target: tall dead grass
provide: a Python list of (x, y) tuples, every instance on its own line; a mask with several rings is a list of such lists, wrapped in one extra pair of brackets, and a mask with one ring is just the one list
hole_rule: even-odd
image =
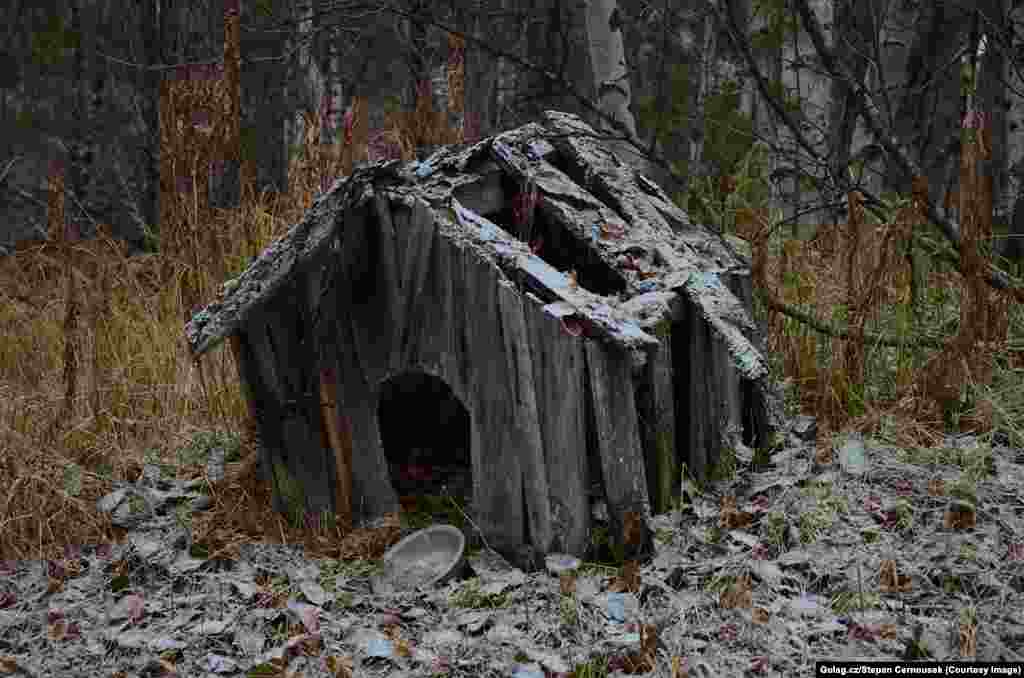
[[(120, 536), (97, 510), (95, 501), (111, 490), (115, 481), (135, 481), (144, 463), (158, 461), (172, 465), (178, 474), (202, 475), (203, 465), (189, 465), (176, 451), (192, 442), (199, 432), (217, 430), (243, 433), (243, 460), (228, 466), (239, 472), (227, 491), (215, 492), (215, 507), (193, 523), (194, 538), (207, 540), (212, 551), (246, 538), (302, 538), (271, 512), (268, 489), (255, 482), (251, 415), (241, 393), (229, 341), (198, 362), (189, 354), (182, 325), (199, 306), (213, 300), (225, 279), (241, 272), (252, 259), (296, 221), (329, 183), (368, 157), (367, 99), (357, 96), (345, 117), (345, 135), (339, 145), (318, 143), (326, 110), (304, 112), (307, 135), (301, 153), (290, 163), (288, 191), (278, 195), (253, 191), (254, 166), (241, 156), (239, 138), (239, 32), (237, 0), (226, 0), (224, 66), (180, 68), (162, 83), (160, 109), (161, 163), (159, 253), (128, 256), (124, 243), (109, 237), (106, 225), (97, 223), (98, 238), (82, 241), (64, 215), (63, 165), (51, 167), (48, 241), (18, 245), (13, 255), (0, 260), (0, 381), (0, 505), (0, 558), (59, 558), (66, 544), (102, 543)], [(419, 144), (461, 141), (461, 131), (448, 128), (448, 119), (432, 111), (425, 90), (414, 113), (394, 116), (383, 134), (409, 153)], [(211, 208), (210, 175), (232, 161), (240, 164), (241, 201), (236, 209)], [(337, 553), (359, 555), (374, 538), (357, 532), (352, 543), (332, 546)], [(450, 64), (450, 87), (461, 97), (461, 59)]]
[(991, 266), (992, 201), (978, 162), (990, 156), (989, 135), (980, 118), (967, 116), (976, 123), (965, 128), (958, 201), (962, 239), (960, 274), (928, 257), (928, 269), (921, 270), (920, 246), (933, 233), (922, 212), (929, 193), (926, 179), (914, 177), (911, 196), (899, 202), (885, 222), (867, 218), (863, 196), (855, 190), (848, 195), (848, 222), (837, 227), (819, 225), (815, 239), (779, 241), (766, 209), (740, 209), (736, 216), (737, 233), (752, 243), (754, 280), (768, 311), (770, 354), (779, 357), (783, 374), (795, 384), (802, 408), (818, 416), (820, 441), (839, 429), (876, 430), (886, 421), (904, 445), (930, 445), (948, 428), (985, 432), (997, 424), (1019, 429), (1020, 403), (1003, 408), (992, 402), (993, 378), (1015, 379), (1011, 368), (995, 374), (998, 364), (1008, 368), (1015, 356), (1007, 340), (1024, 332), (1019, 312), (1013, 315), (1012, 292), (992, 289), (985, 278)]

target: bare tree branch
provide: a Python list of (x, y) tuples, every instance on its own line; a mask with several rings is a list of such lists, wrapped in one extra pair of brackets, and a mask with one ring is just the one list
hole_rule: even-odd
[[(877, 142), (902, 172), (909, 177), (922, 176), (922, 170), (895, 137), (887, 133), (881, 121), (881, 114), (870, 92), (850, 74), (846, 66), (838, 61), (826, 44), (823, 27), (806, 0), (795, 0), (798, 11), (818, 55), (831, 77), (841, 79), (854, 93), (868, 128)], [(739, 53), (743, 55), (763, 97), (794, 135), (801, 147), (817, 160), (821, 161), (821, 156), (803, 134), (795, 120), (770, 93), (766, 79), (760, 70), (747, 43), (742, 37), (734, 21), (731, 0), (726, 0), (729, 16), (723, 16), (722, 10), (709, 1), (709, 6), (727, 28), (730, 37)], [(925, 216), (938, 227), (959, 253), (962, 246), (958, 225), (940, 213), (930, 198), (925, 204)], [(1024, 290), (1013, 285), (1006, 273), (993, 266), (986, 274), (987, 282), (996, 289), (1009, 290), (1020, 300), (1024, 300)], [(845, 191), (853, 188), (846, 176), (833, 176), (829, 178)], [(869, 202), (880, 203), (877, 198), (860, 188)], [(961, 271), (960, 260), (949, 260)]]
[[(626, 141), (635, 148), (631, 151), (662, 169), (680, 186), (686, 185), (684, 179), (671, 167), (669, 162), (660, 154), (648, 154), (646, 146), (640, 138), (625, 125), (614, 117), (604, 113), (585, 95), (579, 92), (574, 85), (563, 77), (517, 56), (494, 47), (490, 42), (476, 38), (440, 22), (430, 19), (424, 23), (461, 37), (468, 43), (482, 49), (493, 56), (505, 59), (523, 70), (538, 74), (554, 85), (559, 86), (585, 110), (593, 114), (623, 136), (620, 137), (603, 137), (607, 140), (617, 140)], [(393, 6), (382, 8), (387, 12), (408, 18), (412, 17), (414, 13)]]

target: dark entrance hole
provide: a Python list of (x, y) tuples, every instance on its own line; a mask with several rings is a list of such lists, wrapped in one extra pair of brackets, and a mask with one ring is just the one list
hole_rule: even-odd
[(470, 449), (470, 413), (447, 384), (439, 378), (420, 371), (412, 371), (393, 376), (382, 385), (377, 414), (381, 438), (392, 484), (405, 510), (426, 513), (453, 511), (453, 515), (433, 516), (450, 522), (461, 523), (461, 514), (455, 510), (449, 497), (465, 509), (472, 497), (472, 469)]

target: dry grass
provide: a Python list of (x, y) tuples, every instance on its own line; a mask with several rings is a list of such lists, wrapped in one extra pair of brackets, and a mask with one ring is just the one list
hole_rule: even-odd
[[(288, 169), (289, 189), (281, 195), (256, 195), (252, 189), (253, 166), (241, 162), (238, 120), (238, 10), (226, 13), (224, 68), (183, 69), (161, 87), (161, 176), (159, 253), (127, 257), (122, 243), (107, 237), (100, 223), (98, 239), (83, 242), (65, 228), (63, 166), (51, 167), (48, 242), (25, 244), (0, 262), (0, 396), (0, 540), (0, 558), (60, 558), (66, 544), (99, 544), (121, 536), (96, 509), (96, 501), (121, 481), (135, 481), (145, 463), (159, 463), (179, 477), (203, 477), (205, 456), (182, 454), (182, 449), (194, 449), (210, 431), (241, 432), (241, 444), (224, 480), (211, 487), (213, 508), (191, 518), (194, 537), (212, 554), (231, 553), (242, 540), (299, 541), (319, 552), (350, 557), (377, 555), (398, 536), (394, 516), (369, 532), (357, 530), (347, 535), (324, 525), (293, 526), (272, 511), (269, 487), (257, 480), (255, 446), (229, 343), (194, 362), (184, 339), (183, 324), (198, 307), (214, 297), (225, 279), (242, 271), (250, 260), (300, 218), (319, 192), (367, 156), (366, 99), (358, 97), (346, 120), (346, 134), (342, 144), (317, 143), (325, 110), (304, 112), (307, 133), (303, 150)], [(446, 116), (435, 114), (421, 95), (416, 113), (394, 117), (385, 133), (409, 152), (418, 144), (456, 141)], [(210, 208), (206, 167), (230, 161), (239, 162), (243, 196), (237, 209)], [(453, 92), (461, 93), (461, 60), (451, 64)]]
[(929, 192), (925, 179), (914, 179), (912, 195), (895, 205), (884, 223), (868, 217), (859, 192), (848, 195), (849, 222), (837, 226), (820, 225), (813, 240), (782, 240), (767, 210), (747, 208), (736, 210), (737, 233), (753, 244), (755, 284), (766, 306), (770, 354), (777, 359), (780, 375), (794, 382), (801, 408), (818, 416), (820, 442), (836, 431), (886, 432), (892, 441), (905, 446), (933, 445), (947, 429), (984, 433), (997, 426), (1009, 432), (1017, 445), (1024, 444), (1021, 432), (1020, 365), (1020, 339), (1024, 334), (1024, 321), (1015, 303), (1022, 290), (995, 291), (984, 279), (990, 265), (986, 247), (992, 239), (992, 201), (978, 170), (978, 160), (988, 157), (987, 134), (965, 130), (958, 210), (963, 242), (960, 273), (938, 262), (938, 257), (908, 256), (908, 250), (921, 251), (922, 242), (942, 240), (923, 217), (923, 203)]

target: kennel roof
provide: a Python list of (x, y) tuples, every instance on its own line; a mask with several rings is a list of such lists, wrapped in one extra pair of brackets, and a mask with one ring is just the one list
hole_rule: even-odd
[[(442, 236), (461, 240), (502, 272), (503, 280), (542, 305), (547, 313), (562, 319), (568, 331), (578, 331), (630, 351), (639, 365), (659, 343), (657, 324), (671, 316), (671, 305), (684, 298), (696, 305), (714, 333), (723, 339), (741, 376), (752, 380), (766, 376), (768, 367), (753, 338), (757, 330), (742, 304), (722, 281), (722, 276), (749, 275), (748, 264), (723, 237), (692, 221), (657, 184), (621, 161), (597, 132), (576, 115), (548, 110), (540, 120), (469, 145), (442, 147), (423, 161), (388, 161), (362, 165), (318, 197), (299, 223), (268, 247), (238, 277), (225, 282), (217, 299), (195, 314), (185, 327), (192, 354), (201, 355), (244, 326), (250, 314), (272, 297), (293, 272), (316, 261), (330, 247), (341, 246), (352, 216), (375, 200), (388, 199), (428, 207)], [(532, 222), (521, 218), (532, 186), (538, 197)]]

